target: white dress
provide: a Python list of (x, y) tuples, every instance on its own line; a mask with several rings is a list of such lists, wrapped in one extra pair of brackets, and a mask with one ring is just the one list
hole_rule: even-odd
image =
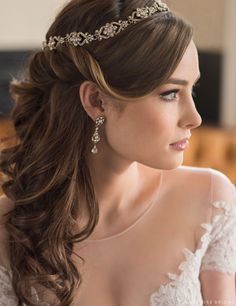
[[(197, 225), (190, 225), (189, 229), (197, 229), (200, 236), (196, 247), (179, 247), (180, 252), (177, 257), (171, 248), (167, 256), (160, 254), (163, 259), (163, 264), (158, 257), (162, 245), (168, 245), (167, 241), (158, 240), (157, 247), (155, 243), (155, 231), (150, 239), (153, 249), (152, 254), (145, 252), (145, 247), (149, 245), (146, 241), (142, 240), (145, 230), (151, 228), (153, 220), (157, 220), (157, 203), (153, 204), (130, 226), (120, 233), (106, 238), (86, 241), (80, 251), (85, 250), (84, 254), (88, 262), (88, 276), (82, 289), (82, 298), (74, 301), (73, 305), (92, 306), (110, 306), (109, 302), (98, 297), (102, 289), (100, 282), (106, 284), (106, 280), (117, 271), (121, 271), (125, 260), (121, 262), (119, 258), (123, 256), (124, 250), (127, 262), (129, 262), (129, 255), (134, 249), (134, 254), (140, 253), (140, 256), (131, 256), (130, 265), (123, 267), (127, 270), (130, 266), (130, 271), (123, 271), (123, 278), (117, 276), (117, 286), (122, 287), (122, 280), (126, 288), (130, 286), (128, 293), (116, 305), (129, 306), (188, 306), (192, 305), (201, 306), (206, 304), (202, 295), (199, 276), (201, 271), (208, 270), (218, 271), (222, 273), (235, 274), (236, 270), (236, 196), (235, 187), (225, 175), (212, 169), (188, 167), (182, 166), (176, 172), (176, 176), (185, 190), (186, 196), (180, 195), (173, 190), (175, 202), (183, 202), (187, 196), (186, 206), (182, 205), (181, 207), (189, 207), (191, 212), (197, 207), (195, 212), (196, 220), (203, 220)], [(11, 272), (1, 263), (0, 268), (0, 306), (17, 306), (17, 298), (12, 290), (11, 281)], [(35, 305), (46, 306), (52, 305), (40, 299), (35, 289), (31, 287)], [(165, 265), (169, 267), (165, 274), (167, 278), (165, 282), (161, 276), (162, 266), (166, 269)], [(96, 295), (97, 303), (92, 305), (89, 296)], [(174, 239), (170, 246), (178, 251), (178, 243), (174, 244)], [(177, 264), (181, 251), (184, 259)], [(145, 245), (144, 250), (140, 250), (140, 241)], [(173, 258), (173, 264), (168, 264), (168, 258)], [(176, 241), (181, 241), (180, 236), (176, 233)], [(202, 202), (198, 207), (196, 205), (197, 200)], [(191, 230), (187, 231), (186, 237), (191, 234)], [(192, 182), (189, 186), (189, 178), (193, 178)], [(184, 223), (184, 213), (181, 217)], [(175, 204), (171, 208), (175, 211)], [(162, 214), (161, 207), (158, 214)], [(94, 287), (90, 280), (94, 280)], [(120, 267), (116, 271), (116, 265)], [(167, 217), (163, 214), (162, 219)], [(182, 214), (181, 208), (178, 212)], [(186, 186), (182, 184), (186, 181)], [(157, 230), (159, 226), (155, 225)]]

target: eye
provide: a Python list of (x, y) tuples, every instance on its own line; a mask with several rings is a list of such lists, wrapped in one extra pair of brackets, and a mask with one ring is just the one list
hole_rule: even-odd
[(173, 90), (165, 92), (161, 94), (160, 95), (161, 99), (168, 102), (176, 101), (177, 99), (177, 94), (178, 94), (180, 90), (176, 89), (177, 90)]
[(192, 95), (195, 99), (196, 96), (195, 89), (200, 86), (200, 83), (198, 83), (194, 85), (192, 91)]
[(192, 90), (192, 95), (195, 99), (196, 98), (196, 94), (194, 90)]

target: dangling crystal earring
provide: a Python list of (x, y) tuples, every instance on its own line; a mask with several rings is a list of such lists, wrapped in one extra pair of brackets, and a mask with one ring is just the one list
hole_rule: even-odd
[(100, 116), (100, 117), (97, 118), (95, 122), (96, 123), (95, 130), (95, 131), (91, 139), (93, 141), (94, 145), (91, 151), (93, 154), (97, 154), (98, 152), (98, 150), (96, 144), (97, 143), (100, 141), (100, 137), (98, 132), (99, 130), (99, 126), (103, 124), (105, 121), (105, 117)]

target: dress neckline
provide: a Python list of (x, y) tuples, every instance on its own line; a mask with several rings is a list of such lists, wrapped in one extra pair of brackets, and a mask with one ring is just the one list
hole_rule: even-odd
[(148, 206), (138, 217), (134, 222), (123, 230), (118, 233), (114, 234), (110, 236), (107, 236), (103, 238), (95, 239), (89, 239), (91, 238), (86, 239), (86, 242), (94, 243), (97, 242), (101, 242), (111, 240), (121, 236), (125, 234), (135, 227), (138, 223), (142, 221), (151, 209), (155, 206), (154, 204), (156, 203), (160, 193), (162, 185), (163, 179), (163, 170), (161, 170), (160, 178), (160, 182), (158, 187), (153, 196), (152, 195), (152, 200), (150, 201)]

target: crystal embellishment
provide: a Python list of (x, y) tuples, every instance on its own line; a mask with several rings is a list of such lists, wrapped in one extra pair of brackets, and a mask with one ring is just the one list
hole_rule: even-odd
[(94, 154), (97, 154), (98, 152), (96, 145), (92, 148), (91, 152)]
[(98, 117), (95, 122), (97, 126), (101, 125), (105, 122), (105, 118), (101, 116), (102, 117)]
[(105, 25), (104, 29), (103, 33), (104, 31), (104, 35), (105, 34), (112, 37), (115, 35), (117, 28), (114, 24), (109, 24), (109, 23)]
[(98, 129), (97, 128), (92, 138), (92, 141), (96, 143), (100, 141), (100, 138), (98, 133)]
[(100, 137), (98, 132), (99, 128), (99, 126), (103, 124), (105, 122), (105, 118), (101, 116), (97, 118), (95, 122), (96, 124), (95, 131), (91, 139), (93, 141), (94, 145), (91, 151), (93, 154), (97, 154), (98, 152), (98, 148), (97, 150), (96, 143), (98, 143), (100, 141)]
[(167, 12), (169, 11), (168, 5), (159, 0), (155, 0), (154, 4), (149, 7), (138, 8), (132, 12), (131, 16), (128, 16), (126, 20), (120, 20), (109, 23), (107, 23), (98, 30), (96, 30), (94, 34), (79, 32), (73, 32), (68, 34), (64, 37), (60, 36), (53, 36), (49, 37), (48, 43), (44, 40), (42, 49), (48, 47), (50, 51), (56, 50), (58, 45), (61, 45), (66, 43), (72, 45), (76, 47), (79, 46), (83, 46), (84, 44), (88, 44), (93, 41), (111, 38), (118, 34), (122, 31), (126, 29), (130, 24), (134, 24), (138, 22), (143, 19), (150, 17), (156, 13)]
[(139, 17), (143, 18), (147, 18), (149, 15), (148, 16), (149, 12), (149, 9), (147, 8), (139, 9), (138, 7), (136, 15)]

